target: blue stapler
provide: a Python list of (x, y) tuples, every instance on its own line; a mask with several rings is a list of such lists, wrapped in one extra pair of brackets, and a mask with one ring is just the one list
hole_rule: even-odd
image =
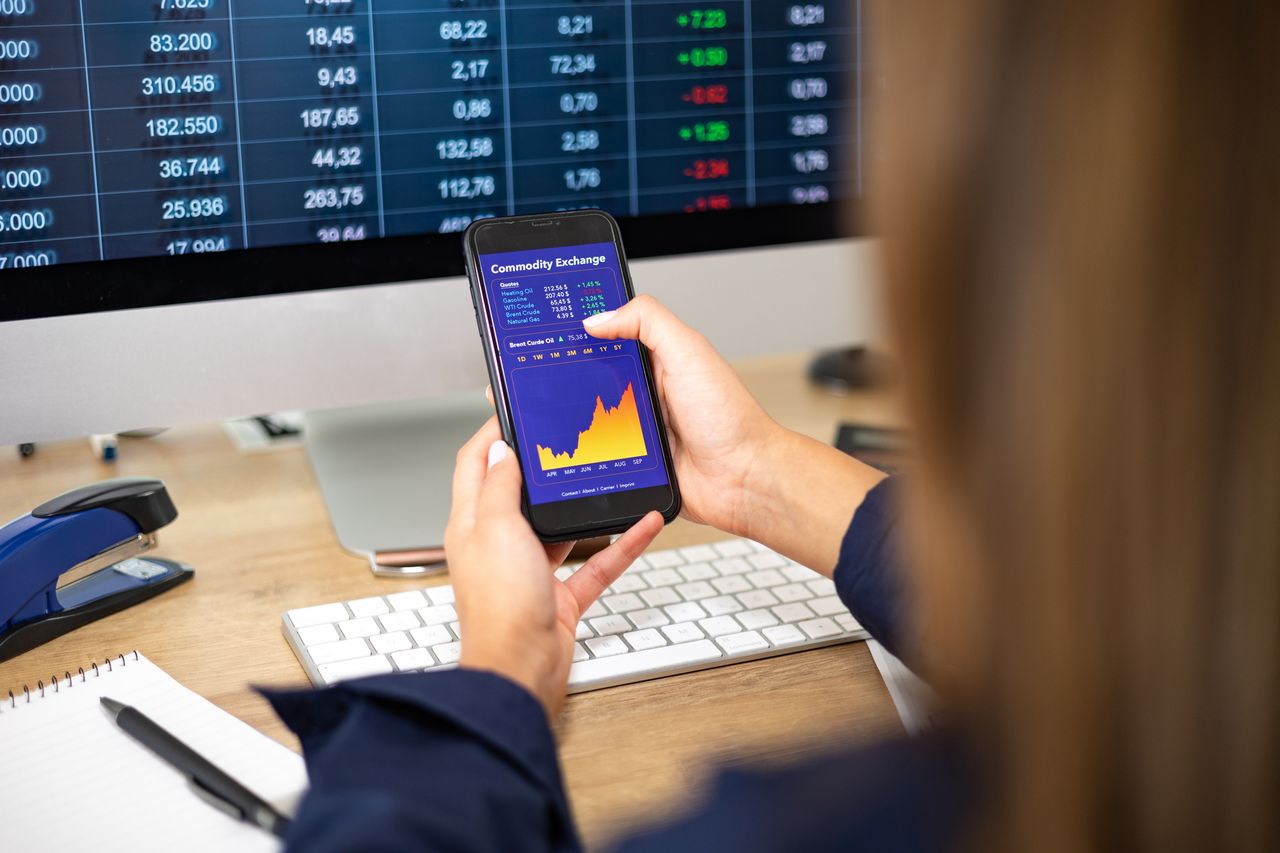
[(0, 661), (6, 660), (83, 625), (136, 604), (191, 578), (191, 567), (166, 559), (136, 556), (156, 546), (155, 532), (175, 519), (178, 513), (163, 483), (156, 479), (120, 478), (85, 486), (65, 493), (35, 508), (32, 512), (0, 528)]

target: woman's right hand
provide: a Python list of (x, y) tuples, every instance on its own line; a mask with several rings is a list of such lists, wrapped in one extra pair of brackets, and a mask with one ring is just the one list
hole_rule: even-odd
[(584, 320), (584, 329), (599, 339), (637, 339), (650, 349), (655, 383), (662, 403), (686, 518), (741, 535), (749, 535), (752, 496), (762, 487), (767, 463), (764, 452), (784, 431), (766, 414), (729, 365), (702, 335), (685, 324), (654, 298), (643, 294), (615, 311), (597, 314)]
[(753, 538), (815, 570), (830, 574), (835, 566), (843, 536), (858, 505), (883, 474), (829, 446), (781, 427), (767, 415), (733, 370), (705, 338), (650, 296), (639, 296), (617, 310), (596, 315), (584, 321), (586, 332), (600, 339), (633, 339), (642, 342), (651, 352), (655, 380), (665, 416), (686, 517), (737, 535)]

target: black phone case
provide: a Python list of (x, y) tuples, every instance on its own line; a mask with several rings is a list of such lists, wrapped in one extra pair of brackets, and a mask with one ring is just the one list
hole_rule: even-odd
[[(627, 302), (636, 297), (618, 224), (610, 214), (601, 210), (589, 209), (577, 211), (492, 218), (475, 221), (468, 228), (463, 237), (466, 268), (473, 311), (482, 343), (488, 375), (503, 438), (522, 460), (510, 411), (510, 402), (500, 375), (500, 368), (491, 340), (485, 317), (481, 316), (480, 306), (485, 299), (472, 240), (476, 229), (497, 221), (507, 222), (545, 220), (552, 217), (562, 219), (587, 215), (603, 217), (609, 224), (617, 253)], [(650, 400), (672, 495), (672, 503), (663, 513), (664, 523), (669, 523), (678, 517), (682, 508), (682, 499), (670, 450), (666, 427), (656, 390), (649, 353), (644, 345), (637, 342), (643, 374)], [(551, 543), (618, 534), (626, 531), (643, 516), (639, 515), (576, 527), (566, 531), (548, 532), (540, 529), (531, 512), (527, 487), (522, 483), (522, 511), (541, 541)]]

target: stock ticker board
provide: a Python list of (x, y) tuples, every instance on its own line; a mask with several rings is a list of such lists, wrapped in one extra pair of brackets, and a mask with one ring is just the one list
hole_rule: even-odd
[(800, 4), (771, 0), (704, 3), (598, 0), (0, 0), (0, 269), (71, 262), (460, 231), (476, 218), (591, 206), (626, 216), (828, 201), (852, 191), (860, 165), (855, 116), (859, 93), (859, 2)]

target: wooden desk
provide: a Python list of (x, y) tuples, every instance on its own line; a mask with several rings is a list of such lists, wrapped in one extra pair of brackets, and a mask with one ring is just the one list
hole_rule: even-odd
[[(160, 534), (158, 555), (178, 558), (196, 567), (194, 580), (154, 600), (81, 629), (0, 665), (0, 694), (135, 647), (195, 691), (294, 749), (298, 743), (248, 685), (306, 685), (306, 677), (281, 633), (281, 612), (295, 607), (384, 593), (443, 581), (399, 581), (374, 578), (365, 562), (341, 550), (330, 528), (320, 494), (301, 448), (241, 456), (217, 424), (173, 429), (153, 439), (121, 441), (119, 462), (111, 466), (94, 460), (85, 441), (41, 445), (33, 458), (22, 460), (13, 448), (0, 448), (0, 519), (12, 519), (65, 489), (113, 476), (150, 475), (166, 481), (181, 516)], [(557, 725), (569, 794), (586, 841), (595, 847), (630, 826), (676, 812), (690, 804), (717, 763), (727, 759), (785, 760), (839, 738), (862, 741), (902, 730), (866, 647), (861, 642), (570, 697)], [(839, 419), (893, 424), (900, 419), (887, 394), (862, 394), (840, 399), (811, 388), (802, 377), (807, 355), (742, 361), (739, 371), (772, 414), (785, 425), (830, 442)], [(667, 548), (724, 539), (723, 534), (680, 520), (663, 532), (654, 547)]]

